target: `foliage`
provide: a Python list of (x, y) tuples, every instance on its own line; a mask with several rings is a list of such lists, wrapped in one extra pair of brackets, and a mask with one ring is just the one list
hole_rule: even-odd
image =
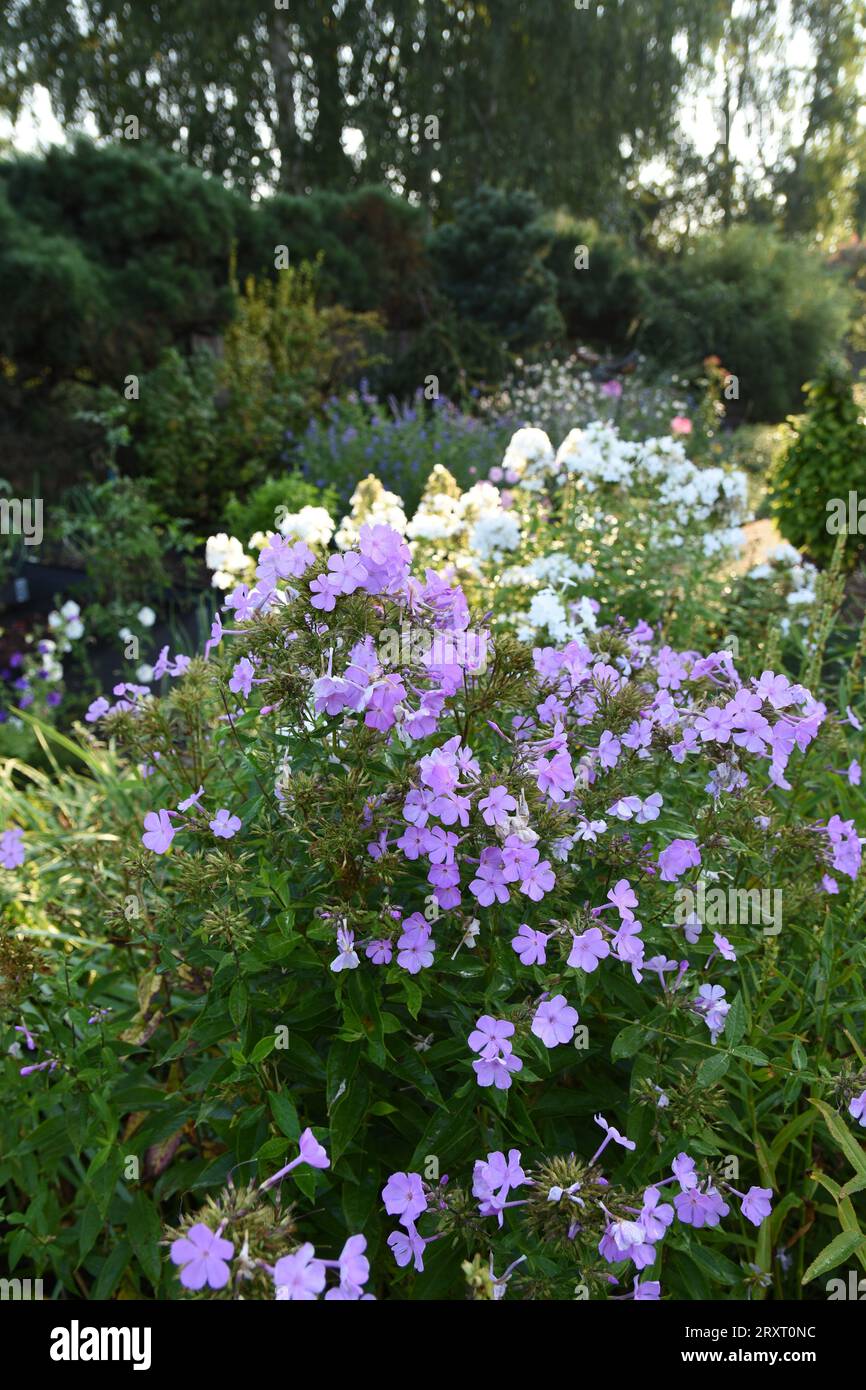
[(358, 482), (373, 470), (386, 487), (399, 492), (409, 509), (418, 504), (426, 476), (437, 462), (449, 469), (464, 485), (487, 474), (489, 467), (498, 462), (510, 432), (509, 422), (498, 422), (492, 429), (442, 398), (426, 401), (420, 391), (410, 403), (380, 402), (365, 390), (328, 402), (321, 421), (312, 420), (304, 433), (294, 441), (294, 460), (306, 479), (320, 489), (332, 485), (345, 505)]
[(478, 320), (515, 349), (538, 347), (562, 336), (563, 321), (556, 307), (556, 280), (543, 263), (549, 237), (541, 221), (541, 206), (532, 195), (519, 192), (509, 193), (483, 186), (474, 195), (458, 202), (453, 221), (439, 227), (431, 238), (431, 252), (441, 288), (462, 315)]
[(807, 388), (807, 414), (794, 424), (794, 437), (771, 475), (770, 488), (772, 511), (784, 536), (793, 544), (807, 550), (815, 560), (826, 561), (832, 553), (840, 530), (849, 532), (849, 493), (855, 494), (853, 528), (846, 553), (852, 565), (863, 551), (866, 528), (859, 511), (859, 498), (866, 493), (866, 424), (862, 406), (855, 398), (850, 371), (840, 363), (831, 363)]
[[(180, 544), (183, 536), (177, 524), (161, 525), (159, 509), (142, 482), (115, 475), (102, 482), (80, 484), (64, 493), (64, 505), (55, 522), (54, 531), (68, 559), (85, 570), (85, 586), (82, 593), (88, 604), (88, 627), (101, 636), (114, 639), (122, 626), (136, 626), (136, 611), (148, 605), (159, 605), (171, 579), (167, 564), (167, 552)], [(106, 536), (111, 536), (111, 546), (106, 545)]]
[(220, 518), (230, 493), (263, 480), (288, 460), (286, 437), (310, 418), (344, 371), (360, 372), (370, 360), (369, 342), (379, 327), (374, 317), (316, 305), (314, 268), (306, 263), (281, 271), (275, 283), (248, 281), (237, 297), (236, 315), (226, 333), (220, 358), (202, 349), (185, 359), (174, 349), (166, 350), (156, 368), (141, 379), (139, 397), (126, 402), (122, 418), (130, 437), (131, 456), (137, 472), (149, 480), (154, 499), (166, 515), (203, 523)]
[(779, 420), (799, 405), (801, 383), (812, 375), (844, 335), (849, 298), (809, 250), (795, 242), (784, 242), (768, 229), (742, 226), (725, 233), (700, 236), (686, 251), (661, 266), (649, 282), (649, 303), (640, 334), (641, 348), (674, 367), (687, 368), (714, 353), (738, 379), (741, 408), (750, 420)]
[[(675, 106), (688, 72), (720, 30), (715, 7), (696, 6), (689, 0), (636, 0), (589, 14), (574, 6), (530, 6), (519, 0), (499, 0), (495, 23), (488, 5), (425, 8), (413, 0), (321, 6), (320, 0), (293, 0), (290, 13), (270, 3), (219, 7), (191, 0), (179, 11), (83, 0), (72, 12), (58, 0), (15, 0), (4, 20), (1, 76), (15, 104), (38, 83), (46, 86), (61, 118), (76, 124), (87, 112), (102, 137), (120, 137), (126, 116), (136, 115), (143, 137), (173, 149), (222, 180), (252, 191), (263, 186), (303, 193), (312, 183), (344, 189), (355, 180), (381, 182), (446, 205), (486, 181), (536, 187), (551, 204), (567, 196), (595, 213), (616, 200), (645, 158), (675, 149)], [(353, 160), (344, 153), (341, 134), (350, 125), (361, 131), (362, 143)]]
[(275, 529), (278, 513), (297, 513), (304, 507), (324, 507), (332, 514), (336, 513), (337, 499), (334, 490), (329, 486), (320, 490), (296, 473), (287, 473), (279, 477), (268, 479), (250, 492), (243, 501), (232, 495), (226, 507), (225, 520), (230, 533), (245, 540), (257, 533)]
[(596, 344), (609, 350), (623, 350), (632, 343), (643, 310), (646, 294), (644, 281), (648, 271), (622, 237), (589, 221), (581, 221), (561, 214), (550, 219), (550, 251), (545, 263), (557, 278), (557, 301), (569, 339)]
[[(201, 1224), (230, 1238), (231, 1281), (218, 1296), (272, 1297), (276, 1261), (309, 1239), (321, 1257), (336, 1258), (348, 1234), (363, 1233), (378, 1298), (493, 1297), (487, 1258), (517, 1299), (607, 1297), (610, 1271), (629, 1289), (634, 1274), (610, 1227), (688, 1152), (698, 1165), (702, 1196), (725, 1219), (698, 1234), (688, 1187), (661, 1190), (667, 1206), (639, 1280), (678, 1299), (795, 1296), (836, 1232), (834, 1214), (804, 1219), (816, 1123), (848, 1136), (840, 1115), (865, 1084), (847, 1038), (859, 1019), (863, 950), (851, 947), (863, 891), (826, 883), (856, 876), (860, 844), (827, 818), (862, 806), (860, 789), (826, 771), (851, 756), (847, 727), (780, 674), (752, 680), (783, 775), (767, 786), (763, 736), (700, 740), (678, 761), (665, 711), (677, 708), (683, 732), (724, 703), (735, 730), (752, 729), (729, 657), (676, 653), (646, 630), (615, 623), (576, 645), (532, 651), (496, 626), (486, 632), (457, 589), (429, 572), (409, 583), (406, 549), (394, 533), (368, 531), (357, 553), (364, 577), (277, 542), (260, 554), (260, 606), (231, 605), (239, 640), (226, 637), (156, 701), (135, 690), (92, 711), (105, 737), (77, 747), (82, 775), (7, 765), (1, 789), (3, 820), (24, 830), (25, 862), (5, 872), (2, 957), (8, 1076), (0, 1176), (19, 1219), (6, 1238), (9, 1269), (45, 1276), (76, 1297), (179, 1296), (176, 1271), (158, 1247)], [(699, 882), (687, 862), (741, 891), (784, 883), (783, 914), (724, 921), (724, 939), (671, 914)], [(403, 1259), (381, 1205), (393, 1173), (418, 1173), (416, 1254)], [(824, 644), (809, 669), (827, 658), (834, 708), (863, 704), (862, 656)], [(511, 1172), (520, 1209), (502, 1212), (485, 1187), (485, 1157), (514, 1147), (526, 1171)], [(452, 798), (464, 803), (452, 875), (429, 860), (428, 827), (446, 832)], [(308, 1165), (290, 1179), (299, 1196), (277, 1220), (266, 1191), (284, 1177), (299, 1134)], [(538, 1004), (561, 992), (578, 1006), (559, 1039), (545, 1033)], [(638, 836), (620, 829), (614, 808), (633, 794), (657, 811), (640, 815)], [(544, 934), (542, 957), (527, 965), (511, 946), (518, 928)], [(472, 1058), (495, 1018), (507, 1023), (508, 1047)], [(564, 1192), (578, 1181), (585, 1200), (580, 1234)], [(489, 896), (505, 851), (523, 866)], [(485, 799), (495, 786), (509, 789), (500, 824)], [(163, 825), (143, 812), (174, 805), (203, 788)], [(689, 956), (690, 972), (666, 975), (668, 951)], [(434, 645), (393, 644), (407, 623)], [(756, 1185), (772, 1199), (772, 1216), (754, 1212)], [(592, 1117), (617, 1124), (613, 1148)], [(790, 720), (801, 746), (781, 753)], [(628, 743), (643, 710), (647, 737)], [(600, 1172), (606, 1175), (605, 1215), (597, 1203)], [(486, 1076), (509, 1061), (504, 1084)], [(788, 1242), (794, 1261), (772, 1258)]]

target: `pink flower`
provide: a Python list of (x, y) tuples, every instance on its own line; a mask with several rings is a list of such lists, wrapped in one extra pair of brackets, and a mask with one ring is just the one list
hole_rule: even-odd
[(315, 1251), (312, 1244), (306, 1243), (293, 1253), (278, 1260), (274, 1267), (274, 1280), (276, 1288), (276, 1299), (280, 1301), (314, 1301), (325, 1287), (326, 1273), (325, 1265), (320, 1261), (315, 1259)]
[(251, 692), (254, 674), (254, 667), (249, 658), (244, 657), (235, 664), (229, 683), (229, 689), (234, 693), (242, 693), (247, 699)]
[(24, 837), (24, 831), (18, 827), (14, 827), (0, 834), (0, 864), (7, 869), (19, 868), (24, 862), (25, 854), (23, 841)]
[(231, 814), (227, 808), (218, 810), (214, 819), (209, 822), (209, 827), (217, 838), (231, 839), (241, 828), (243, 823), (238, 817)]
[(578, 1013), (574, 1008), (568, 1005), (563, 995), (556, 995), (552, 999), (542, 1002), (537, 1009), (531, 1025), (531, 1032), (536, 1036), (549, 1048), (570, 1042), (574, 1034), (574, 1027), (578, 1021)]
[(549, 937), (542, 932), (532, 929), (526, 924), (522, 924), (518, 930), (518, 934), (511, 941), (512, 948), (519, 956), (522, 964), (529, 966), (534, 965), (542, 965), (546, 963), (546, 944)]
[(140, 838), (145, 847), (157, 854), (162, 854), (169, 848), (176, 833), (167, 810), (161, 809), (160, 811), (147, 813), (144, 819), (145, 833)]
[(687, 417), (681, 416), (674, 416), (670, 423), (671, 433), (677, 435), (687, 436), (692, 433), (693, 427), (691, 420)]
[(427, 1209), (428, 1201), (423, 1189), (422, 1177), (416, 1173), (406, 1173), (402, 1171), (392, 1174), (382, 1191), (382, 1197), (387, 1214), (400, 1216), (404, 1221), (413, 1221)]
[(609, 945), (598, 928), (592, 927), (579, 936), (573, 935), (573, 944), (568, 959), (568, 965), (590, 973), (596, 969), (600, 960), (611, 954)]
[(299, 1139), (300, 1160), (314, 1168), (325, 1169), (329, 1167), (329, 1157), (323, 1146), (316, 1140), (311, 1128), (307, 1127), (302, 1133)]
[(184, 1287), (194, 1291), (200, 1290), (206, 1285), (213, 1289), (223, 1288), (229, 1282), (230, 1270), (227, 1261), (234, 1255), (233, 1243), (221, 1237), (204, 1224), (198, 1223), (190, 1228), (187, 1235), (174, 1241), (171, 1247), (170, 1256), (172, 1263), (181, 1267), (180, 1281)]

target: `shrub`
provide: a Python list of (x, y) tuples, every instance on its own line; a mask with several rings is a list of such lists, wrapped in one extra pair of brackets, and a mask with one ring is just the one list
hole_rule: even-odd
[(337, 497), (332, 487), (318, 489), (296, 473), (286, 473), (280, 477), (268, 479), (252, 490), (243, 501), (232, 495), (227, 505), (225, 515), (226, 524), (231, 534), (242, 539), (244, 543), (257, 532), (265, 532), (275, 529), (279, 512), (296, 513), (306, 506), (325, 507), (333, 516), (337, 508)]
[[(64, 1292), (96, 1298), (162, 1296), (309, 1298), (339, 1280), (343, 1298), (494, 1298), (611, 1297), (611, 1273), (627, 1294), (681, 1298), (795, 1296), (838, 1230), (833, 1203), (806, 1204), (815, 1151), (858, 1153), (841, 1111), (864, 1118), (866, 1075), (853, 1037), (861, 1002), (849, 946), (861, 914), (855, 780), (831, 776), (855, 747), (848, 725), (785, 673), (741, 674), (728, 656), (660, 647), (646, 627), (616, 623), (579, 642), (530, 648), (469, 613), (463, 593), (443, 576), (409, 573), (408, 551), (397, 534), (375, 527), (346, 556), (316, 559), (303, 543), (272, 542), (259, 557), (257, 594), (233, 594), (226, 627), (159, 701), (133, 686), (89, 711), (105, 740), (79, 752), (90, 776), (47, 781), (7, 769), (3, 786), (3, 932), (6, 1085), (0, 1170), (14, 1209), (35, 1184), (44, 1196), (7, 1238), (13, 1263), (52, 1277)], [(784, 884), (784, 911), (716, 917), (715, 883), (746, 893)], [(862, 706), (862, 668), (849, 660), (836, 699)], [(217, 1240), (207, 1289), (192, 1266), (196, 1243)], [(772, 1259), (795, 1234), (804, 1244), (799, 1266)], [(137, 985), (102, 951), (119, 944)], [(294, 1200), (274, 1207), (270, 1193), (290, 1181)]]
[(216, 331), (230, 316), (232, 302), (225, 279), (231, 243), (243, 200), (167, 153), (122, 142), (98, 148), (81, 138), (70, 148), (54, 146), (43, 156), (20, 158), (0, 164), (0, 208), (5, 200), (14, 217), (10, 236), (0, 238), (0, 284), (4, 293), (4, 351), (27, 372), (49, 366), (55, 377), (71, 377), (85, 370), (99, 381), (119, 383), (126, 374), (153, 364), (164, 347), (191, 334)]
[[(557, 302), (564, 321), (567, 336), (574, 341), (592, 343), (608, 351), (624, 351), (634, 338), (645, 303), (645, 269), (620, 235), (601, 229), (596, 222), (578, 220), (561, 213), (549, 219), (550, 250), (545, 263), (557, 280)], [(587, 248), (589, 264), (579, 269), (575, 263), (579, 248)]]
[(400, 493), (408, 509), (417, 505), (425, 480), (436, 462), (445, 465), (464, 486), (486, 475), (490, 467), (499, 460), (511, 428), (505, 421), (491, 428), (442, 398), (427, 403), (420, 392), (410, 404), (382, 403), (365, 391), (328, 402), (323, 419), (311, 421), (306, 431), (294, 443), (294, 458), (304, 477), (318, 488), (333, 486), (344, 506), (348, 503), (355, 486), (373, 470), (387, 489)]
[(473, 319), (459, 318), (445, 302), (436, 309), (428, 323), (414, 334), (408, 347), (402, 350), (395, 348), (394, 359), (385, 366), (371, 373), (371, 381), (380, 396), (393, 396), (402, 401), (410, 401), (420, 392), (434, 392), (459, 405), (468, 405), (480, 392), (492, 389), (506, 377), (512, 365), (512, 358), (503, 344), (494, 334)]
[(440, 287), (460, 315), (478, 320), (513, 349), (525, 350), (554, 341), (562, 336), (563, 320), (556, 306), (556, 280), (543, 261), (549, 238), (542, 222), (540, 206), (531, 194), (482, 187), (477, 194), (457, 203), (454, 220), (437, 228), (429, 243)]
[(837, 347), (846, 330), (850, 299), (817, 255), (798, 242), (786, 242), (768, 228), (743, 225), (724, 233), (704, 233), (673, 259), (660, 263), (648, 280), (648, 303), (639, 338), (641, 347), (658, 360), (686, 370), (714, 353), (738, 379), (741, 410), (752, 420), (777, 421), (799, 406), (802, 382), (814, 375), (827, 354)]
[(123, 418), (128, 429), (136, 471), (150, 480), (155, 500), (169, 516), (185, 517), (203, 525), (221, 519), (230, 494), (257, 483), (288, 462), (286, 437), (309, 419), (346, 369), (360, 372), (370, 360), (369, 343), (379, 330), (375, 318), (315, 304), (316, 274), (312, 266), (305, 264), (282, 271), (275, 283), (249, 281), (236, 295), (237, 309), (219, 358), (201, 349), (185, 359), (174, 349), (167, 349), (154, 371), (141, 378), (139, 398), (127, 403)]
[[(807, 551), (815, 560), (826, 562), (832, 554), (840, 530), (848, 531), (849, 491), (866, 498), (866, 425), (862, 405), (856, 401), (850, 371), (842, 364), (829, 364), (807, 388), (807, 415), (794, 424), (795, 436), (770, 475), (771, 508), (783, 535), (794, 545)], [(860, 515), (854, 516), (855, 530), (845, 551), (850, 564), (854, 564), (863, 552), (866, 521), (859, 531)]]

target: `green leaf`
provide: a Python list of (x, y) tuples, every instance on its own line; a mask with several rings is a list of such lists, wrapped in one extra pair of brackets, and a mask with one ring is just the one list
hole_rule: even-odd
[(161, 1237), (161, 1223), (157, 1212), (151, 1201), (144, 1192), (139, 1191), (134, 1195), (127, 1219), (127, 1231), (132, 1248), (147, 1277), (153, 1284), (157, 1284), (159, 1280), (161, 1261), (158, 1243)]
[(611, 1046), (611, 1061), (617, 1061), (631, 1057), (641, 1048), (647, 1036), (646, 1030), (638, 1025), (634, 1024), (623, 1029), (616, 1035)]
[(254, 1047), (249, 1059), (251, 1064), (256, 1065), (267, 1057), (276, 1046), (276, 1039), (274, 1035), (268, 1035), (260, 1040)]
[(742, 1270), (718, 1251), (706, 1246), (695, 1244), (689, 1246), (688, 1253), (689, 1259), (707, 1274), (716, 1282), (730, 1286), (740, 1283), (742, 1279)]
[(292, 1140), (298, 1140), (301, 1130), (299, 1118), (294, 1103), (285, 1092), (271, 1092), (269, 1098), (271, 1112), (276, 1123), (283, 1135)]
[(129, 1241), (125, 1239), (120, 1239), (110, 1252), (102, 1268), (90, 1295), (91, 1299), (98, 1301), (109, 1299), (129, 1264), (132, 1251)]
[(729, 1054), (721, 1053), (704, 1060), (698, 1069), (696, 1081), (699, 1087), (709, 1087), (721, 1079), (729, 1069), (731, 1059)]
[(764, 1053), (757, 1049), (746, 1046), (738, 1046), (733, 1049), (733, 1055), (747, 1061), (760, 1066), (768, 1065), (770, 1060)]
[(820, 1112), (828, 1129), (847, 1157), (858, 1174), (862, 1175), (866, 1174), (866, 1154), (855, 1139), (837, 1113), (828, 1104), (812, 1098), (811, 1102)]
[(804, 1273), (802, 1281), (803, 1285), (835, 1268), (866, 1244), (866, 1236), (859, 1232), (841, 1232), (819, 1254)]
[(331, 1147), (330, 1152), (332, 1165), (335, 1167), (353, 1139), (365, 1116), (370, 1094), (369, 1086), (365, 1078), (357, 1077), (351, 1084), (341, 1100), (335, 1105), (329, 1118)]
[(726, 1018), (724, 1034), (725, 1039), (733, 1049), (737, 1046), (747, 1031), (748, 1023), (748, 1013), (742, 992), (738, 992), (731, 1002), (731, 1006)]
[(249, 1001), (249, 990), (245, 981), (238, 979), (232, 986), (229, 996), (229, 1012), (235, 1027), (239, 1029), (242, 1025), (247, 1013)]

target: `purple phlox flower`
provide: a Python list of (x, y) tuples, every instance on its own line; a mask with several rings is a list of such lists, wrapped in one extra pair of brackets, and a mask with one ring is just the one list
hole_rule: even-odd
[(597, 968), (599, 961), (610, 955), (610, 947), (599, 928), (592, 927), (579, 936), (572, 933), (572, 946), (567, 962), (569, 966), (580, 969), (587, 973), (591, 973)]
[(590, 1164), (594, 1163), (605, 1149), (608, 1143), (612, 1141), (629, 1150), (634, 1150), (636, 1146), (635, 1142), (620, 1134), (618, 1130), (607, 1122), (607, 1120), (600, 1113), (594, 1116), (595, 1123), (605, 1131), (605, 1137), (597, 1151), (590, 1160)]
[(661, 1289), (660, 1281), (647, 1281), (644, 1283), (640, 1283), (640, 1276), (636, 1274), (633, 1284), (633, 1294), (630, 1296), (636, 1301), (657, 1301), (660, 1299)]
[(211, 626), (210, 637), (205, 644), (204, 651), (204, 657), (206, 661), (209, 657), (210, 651), (221, 643), (223, 635), (223, 629), (221, 619), (218, 612), (214, 618)]
[(404, 1223), (416, 1220), (428, 1207), (428, 1200), (424, 1191), (422, 1177), (415, 1172), (407, 1173), (401, 1171), (391, 1175), (381, 1193), (387, 1214), (400, 1216)]
[(623, 820), (629, 820), (639, 812), (642, 805), (641, 798), (635, 795), (630, 795), (619, 799), (607, 809), (607, 814)]
[(44, 1070), (53, 1071), (59, 1066), (58, 1058), (50, 1057), (41, 1062), (24, 1066), (18, 1069), (21, 1076), (27, 1076)]
[(556, 803), (564, 801), (574, 789), (575, 779), (571, 761), (566, 751), (560, 750), (550, 759), (542, 757), (534, 765), (533, 769), (539, 791), (547, 795), (550, 800)]
[(354, 946), (354, 932), (344, 927), (339, 927), (337, 931), (337, 938), (338, 954), (330, 963), (330, 970), (336, 974), (347, 969), (352, 970), (358, 968), (360, 961)]
[(245, 656), (234, 665), (231, 677), (229, 681), (229, 688), (233, 693), (241, 694), (247, 699), (251, 692), (255, 671), (254, 666), (250, 658)]
[(712, 1042), (724, 1027), (724, 1022), (730, 1007), (725, 998), (726, 990), (723, 986), (705, 984), (700, 987), (694, 1003), (695, 1010), (703, 1015), (712, 1035)]
[(27, 1049), (31, 1051), (36, 1050), (37, 1046), (35, 1039), (25, 1024), (15, 1025), (14, 1030), (23, 1034)]
[(536, 903), (554, 888), (556, 880), (549, 861), (544, 860), (530, 865), (524, 872), (520, 882), (520, 891)]
[(673, 1220), (675, 1214), (673, 1205), (661, 1202), (661, 1193), (657, 1187), (651, 1186), (644, 1191), (643, 1204), (639, 1219), (646, 1233), (647, 1238), (651, 1243), (662, 1239), (667, 1229)]
[(201, 784), (197, 791), (178, 804), (178, 812), (185, 813), (194, 807), (198, 812), (202, 809), (200, 805), (200, 801), (204, 794), (204, 788)]
[(231, 839), (242, 827), (242, 822), (236, 815), (232, 815), (228, 809), (223, 808), (218, 810), (214, 819), (209, 822), (209, 827), (216, 838)]
[(765, 670), (759, 679), (752, 677), (755, 693), (763, 701), (767, 701), (776, 709), (782, 709), (794, 703), (793, 689), (788, 677), (783, 674), (776, 674), (769, 670)]
[(737, 961), (737, 955), (735, 950), (729, 941), (719, 933), (715, 933), (713, 937), (713, 941), (717, 952), (727, 961), (732, 962)]
[(393, 947), (391, 942), (386, 939), (370, 941), (365, 950), (365, 955), (369, 959), (376, 965), (386, 965), (390, 963), (393, 955)]
[(690, 868), (699, 866), (701, 862), (700, 850), (694, 840), (680, 839), (675, 839), (659, 854), (658, 861), (661, 880), (667, 882), (674, 881)]
[(501, 1228), (503, 1221), (503, 1209), (510, 1191), (525, 1184), (527, 1180), (521, 1164), (521, 1151), (510, 1149), (507, 1157), (500, 1151), (489, 1153), (486, 1161), (476, 1160), (473, 1173), (473, 1195), (480, 1199), (479, 1206), (482, 1215), (496, 1215)]
[(514, 1024), (506, 1020), (498, 1020), (488, 1015), (483, 1015), (477, 1020), (475, 1028), (468, 1038), (469, 1047), (483, 1056), (492, 1057), (501, 1052), (511, 1052), (512, 1044), (508, 1041), (516, 1031)]
[(411, 1220), (404, 1221), (405, 1229), (393, 1231), (389, 1236), (387, 1242), (393, 1253), (397, 1264), (401, 1268), (413, 1261), (415, 1270), (420, 1273), (424, 1272), (423, 1255), (427, 1242), (417, 1231), (414, 1224)]
[(589, 821), (584, 819), (579, 822), (577, 828), (574, 832), (574, 839), (589, 842), (596, 842), (599, 834), (603, 834), (607, 828), (607, 823), (603, 820), (597, 820)]
[(623, 918), (612, 942), (612, 948), (617, 957), (622, 961), (632, 965), (642, 963), (644, 955), (644, 944), (640, 936), (642, 924), (639, 920), (632, 918)]
[(546, 946), (549, 936), (522, 923), (518, 930), (518, 934), (512, 939), (511, 946), (518, 955), (522, 963), (527, 966), (536, 965), (544, 965), (546, 961)]
[(312, 1243), (305, 1243), (291, 1254), (281, 1258), (275, 1263), (273, 1275), (276, 1291), (275, 1298), (280, 1301), (314, 1301), (325, 1287), (326, 1277), (326, 1269), (323, 1262), (315, 1258), (315, 1251)]
[(763, 1188), (756, 1186), (751, 1186), (746, 1194), (739, 1193), (734, 1189), (729, 1189), (741, 1198), (741, 1206), (742, 1214), (756, 1227), (760, 1227), (764, 1220), (770, 1216), (772, 1208), (771, 1201), (773, 1194), (772, 1188)]
[(681, 1192), (675, 1196), (674, 1203), (678, 1219), (684, 1223), (699, 1229), (705, 1226), (714, 1227), (718, 1225), (721, 1218), (729, 1213), (729, 1208), (717, 1190), (710, 1185), (704, 1193), (697, 1186)]
[(110, 703), (104, 696), (100, 696), (91, 702), (84, 716), (86, 722), (96, 722), (106, 714), (110, 708)]
[(176, 832), (171, 823), (169, 810), (162, 809), (157, 812), (148, 812), (144, 818), (144, 833), (141, 838), (142, 844), (154, 853), (159, 854), (165, 853), (171, 844)]
[(506, 787), (498, 785), (491, 788), (487, 795), (479, 800), (478, 806), (485, 824), (502, 828), (507, 828), (509, 822), (510, 814), (517, 810), (517, 801), (508, 791)]
[(510, 1052), (501, 1056), (489, 1057), (481, 1056), (472, 1063), (478, 1083), (482, 1087), (488, 1087), (492, 1085), (501, 1090), (509, 1089), (512, 1083), (512, 1074), (523, 1069), (523, 1061), (516, 1055)]
[(658, 955), (651, 958), (645, 962), (645, 968), (658, 974), (659, 981), (663, 988), (666, 988), (664, 974), (674, 971), (678, 968), (678, 961), (666, 958), (664, 955)]
[(621, 743), (610, 731), (604, 730), (601, 735), (597, 753), (599, 762), (604, 769), (611, 769), (616, 765), (621, 753)]
[(431, 939), (431, 926), (420, 913), (414, 913), (403, 922), (403, 932), (397, 942), (397, 964), (414, 976), (423, 968), (427, 968), (433, 964), (436, 942)]
[(694, 1160), (682, 1151), (673, 1162), (671, 1166), (673, 1174), (679, 1183), (682, 1191), (690, 1190), (697, 1187), (698, 1183)]
[(851, 1116), (856, 1119), (861, 1127), (866, 1127), (866, 1089), (858, 1096), (853, 1098), (850, 1102), (848, 1107), (848, 1111)]
[(13, 869), (21, 866), (25, 861), (24, 838), (24, 831), (18, 827), (13, 827), (0, 834), (0, 864), (7, 869)]
[(497, 848), (489, 847), (482, 850), (476, 877), (469, 884), (470, 891), (482, 907), (491, 906), (494, 902), (507, 903), (510, 899), (510, 895), (506, 882), (506, 868), (503, 853)]
[(633, 919), (635, 914), (633, 910), (638, 907), (638, 899), (628, 880), (624, 878), (617, 881), (613, 888), (608, 891), (607, 896), (609, 903), (617, 909), (621, 918), (626, 919)]
[[(367, 1244), (366, 1238), (361, 1234), (349, 1237), (346, 1241), (339, 1257), (340, 1287), (342, 1293), (356, 1299), (360, 1296), (363, 1286), (368, 1281), (370, 1274), (369, 1261), (365, 1254)], [(336, 1292), (332, 1289), (326, 1297)]]
[(538, 1007), (531, 1023), (531, 1032), (536, 1036), (549, 1048), (569, 1043), (574, 1035), (574, 1029), (579, 1017), (577, 1011), (568, 1005), (564, 995), (556, 995), (551, 999), (543, 1001)]
[(177, 1239), (171, 1244), (170, 1255), (172, 1263), (181, 1267), (180, 1282), (185, 1288), (195, 1291), (202, 1289), (205, 1285), (216, 1290), (223, 1288), (229, 1282), (230, 1270), (227, 1261), (231, 1259), (234, 1253), (233, 1243), (218, 1234), (202, 1223), (197, 1223), (190, 1228), (186, 1236)]
[(316, 1140), (311, 1128), (307, 1127), (299, 1137), (299, 1154), (281, 1169), (260, 1185), (259, 1191), (264, 1192), (277, 1184), (291, 1171), (302, 1163), (314, 1168), (325, 1169), (330, 1166), (330, 1161), (327, 1153), (323, 1146)]

